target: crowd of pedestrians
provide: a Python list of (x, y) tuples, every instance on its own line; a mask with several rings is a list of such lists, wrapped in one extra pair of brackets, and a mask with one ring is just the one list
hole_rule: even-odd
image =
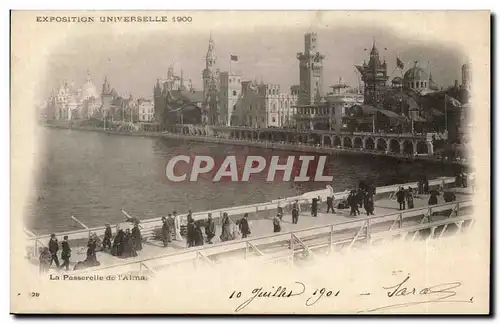
[[(132, 229), (128, 228), (124, 230), (118, 226), (114, 237), (110, 224), (106, 224), (102, 243), (95, 233), (91, 233), (87, 245), (86, 259), (76, 263), (73, 270), (100, 265), (96, 255), (97, 251), (107, 252), (119, 258), (128, 258), (138, 256), (138, 251), (142, 250), (142, 238), (139, 221), (134, 219)], [(173, 240), (180, 242), (186, 240), (186, 248), (197, 247), (212, 243), (217, 234), (217, 227), (211, 213), (207, 213), (207, 219), (195, 221), (190, 209), (187, 215), (187, 223), (183, 233), (180, 216), (175, 211), (167, 216), (161, 218), (162, 223), (160, 231), (161, 241), (164, 247), (168, 247)], [(336, 214), (339, 209), (350, 209), (349, 217), (361, 215), (360, 208), (364, 208), (367, 216), (374, 215), (375, 209), (374, 203), (376, 188), (372, 185), (366, 185), (360, 181), (358, 188), (349, 192), (346, 199), (337, 200), (335, 195), (326, 196), (326, 213)], [(67, 236), (63, 236), (63, 240), (60, 245), (55, 234), (51, 234), (47, 247), (40, 249), (40, 272), (47, 272), (53, 264), (59, 269), (70, 270), (71, 248)], [(429, 194), (428, 205), (436, 205), (441, 192), (435, 189), (430, 189), (428, 181), (424, 175), (418, 182), (417, 189), (400, 187), (394, 195), (400, 210), (413, 209), (415, 205), (414, 200), (418, 195)], [(242, 240), (252, 234), (247, 212), (242, 218), (233, 223), (227, 212), (223, 213), (220, 220), (221, 230), (219, 237), (220, 242), (235, 240), (239, 233)], [(272, 220), (272, 229), (275, 234), (281, 232), (284, 213), (281, 198), (277, 204), (277, 211)], [(292, 224), (298, 224), (304, 203), (295, 200), (288, 207), (288, 212), (291, 212)], [(322, 199), (318, 196), (310, 200), (310, 206), (311, 217), (317, 217)], [(458, 186), (467, 187), (467, 175), (458, 174), (456, 180)], [(444, 202), (450, 202), (456, 199), (455, 194), (450, 191), (443, 191)], [(61, 265), (57, 253), (60, 253)]]
[[(114, 240), (110, 224), (106, 224), (104, 235), (102, 242), (95, 233), (90, 233), (87, 244), (86, 257), (83, 261), (77, 261), (72, 270), (77, 270), (89, 267), (99, 266), (100, 262), (98, 261), (96, 252), (100, 251), (107, 252), (114, 256), (121, 258), (138, 257), (137, 251), (142, 250), (142, 238), (138, 222), (135, 222), (132, 229), (127, 228), (125, 231), (118, 226)], [(60, 245), (55, 234), (51, 234), (47, 247), (41, 248), (39, 258), (39, 269), (41, 273), (47, 272), (54, 263), (57, 270), (63, 269), (67, 271), (70, 269), (71, 249), (68, 236), (63, 236), (63, 240)], [(60, 264), (58, 255), (59, 251), (61, 256), (62, 264)]]

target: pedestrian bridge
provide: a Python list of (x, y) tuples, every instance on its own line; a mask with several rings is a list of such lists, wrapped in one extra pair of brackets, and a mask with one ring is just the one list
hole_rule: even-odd
[(314, 257), (319, 254), (348, 253), (351, 249), (363, 246), (373, 246), (396, 239), (413, 241), (419, 239), (432, 239), (464, 232), (468, 230), (474, 225), (475, 221), (472, 215), (472, 201), (461, 201), (422, 208), (409, 210), (392, 214), (359, 218), (335, 224), (329, 224), (254, 238), (226, 242), (209, 246), (191, 248), (183, 251), (141, 260), (136, 260), (124, 263), (80, 270), (72, 273), (76, 275), (87, 273), (106, 275), (129, 273), (141, 275), (151, 275), (159, 271), (167, 270), (172, 267), (191, 265), (195, 267), (199, 265), (205, 265), (212, 266), (218, 264), (244, 260), (262, 263), (284, 263), (292, 264)]
[(434, 152), (434, 148), (432, 143), (425, 134), (406, 134), (355, 132), (343, 132), (337, 133), (333, 131), (317, 130), (309, 130), (285, 128), (263, 128), (241, 127), (215, 126), (181, 125), (166, 126), (166, 130), (171, 132), (185, 135), (222, 137), (229, 139), (270, 142), (288, 144), (311, 144), (315, 146), (379, 152), (381, 153), (411, 156), (418, 154), (432, 156)]

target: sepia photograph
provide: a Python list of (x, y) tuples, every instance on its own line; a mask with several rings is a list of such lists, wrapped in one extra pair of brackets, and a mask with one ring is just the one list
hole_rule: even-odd
[(11, 11), (11, 250), (11, 313), (152, 314), (489, 314), (490, 297), (490, 11), (16, 11)]

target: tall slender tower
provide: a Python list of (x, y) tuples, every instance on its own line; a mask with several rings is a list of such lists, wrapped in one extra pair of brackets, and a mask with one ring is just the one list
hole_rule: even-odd
[(203, 87), (205, 102), (205, 108), (207, 111), (207, 118), (208, 123), (213, 125), (219, 123), (219, 100), (218, 96), (219, 92), (219, 71), (216, 67), (216, 63), (217, 59), (215, 51), (215, 44), (210, 33), (208, 48), (205, 60), (206, 62), (206, 67), (203, 71), (202, 75), (203, 81)]
[(113, 94), (109, 83), (107, 79), (107, 77), (105, 77), (104, 82), (102, 86), (101, 100), (102, 104), (102, 114), (104, 118), (105, 118), (109, 117), (112, 112), (111, 111), (111, 106), (113, 98)]
[(296, 54), (299, 61), (299, 72), (300, 86), (298, 104), (312, 104), (318, 101), (322, 96), (323, 62), (325, 56), (317, 51), (317, 33), (305, 33), (305, 45), (304, 52)]
[(387, 66), (385, 61), (381, 62), (378, 49), (376, 48), (375, 39), (373, 43), (368, 64), (358, 65), (356, 67), (361, 74), (364, 85), (364, 103), (368, 105), (372, 105), (376, 107), (381, 107), (384, 100), (384, 95), (386, 88), (386, 83), (389, 77), (387, 75)]

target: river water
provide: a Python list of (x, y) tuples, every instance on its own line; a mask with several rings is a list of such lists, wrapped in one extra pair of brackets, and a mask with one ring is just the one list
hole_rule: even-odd
[(97, 132), (44, 128), (40, 130), (44, 144), (37, 158), (39, 171), (36, 177), (36, 184), (31, 193), (25, 216), (26, 226), (38, 233), (45, 233), (76, 229), (78, 228), (70, 218), (72, 214), (90, 227), (102, 225), (106, 222), (116, 223), (124, 220), (120, 208), (139, 218), (148, 218), (164, 216), (175, 210), (182, 213), (191, 208), (193, 212), (267, 201), (281, 197), (294, 196), (311, 190), (322, 189), (328, 184), (338, 191), (356, 187), (359, 180), (371, 180), (377, 185), (385, 185), (415, 181), (424, 173), (431, 179), (439, 176), (454, 175), (454, 167), (424, 162), (401, 161), (388, 157), (373, 157), (365, 155), (333, 155), (328, 157), (325, 174), (334, 176), (333, 182), (285, 182), (281, 181), (267, 182), (267, 173), (253, 175), (249, 182), (213, 182), (211, 176), (200, 177), (196, 182), (172, 183), (165, 177), (165, 167), (169, 159), (177, 155), (208, 155), (220, 162), (226, 155), (236, 155), (239, 164), (244, 163), (245, 157), (250, 155), (287, 157), (296, 153), (239, 146), (187, 142), (178, 140), (105, 134)]

